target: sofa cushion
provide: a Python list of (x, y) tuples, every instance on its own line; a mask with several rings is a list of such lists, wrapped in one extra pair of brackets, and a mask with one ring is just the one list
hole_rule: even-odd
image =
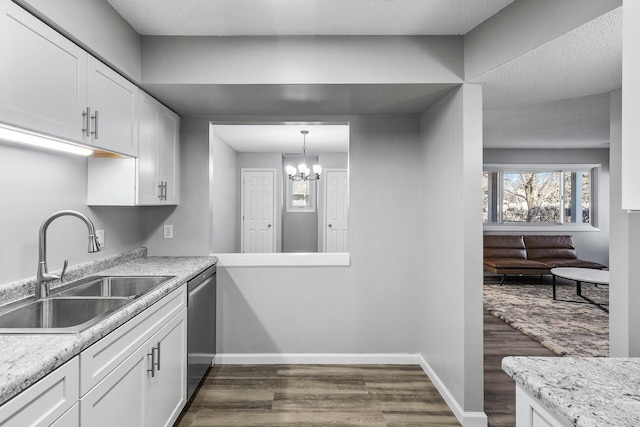
[(557, 236), (547, 235), (525, 235), (524, 240), (526, 248), (527, 258), (539, 260), (542, 259), (577, 259), (577, 255), (575, 249), (572, 236), (568, 235), (561, 235)]
[(572, 267), (585, 268), (602, 269), (607, 267), (596, 262), (580, 260), (581, 259), (552, 258), (548, 259), (543, 258), (535, 260), (549, 265), (551, 268), (560, 267)]
[(507, 235), (485, 235), (483, 240), (484, 244), (484, 258), (509, 258), (526, 259), (527, 257), (523, 236)]
[(523, 259), (511, 258), (484, 258), (484, 265), (499, 269), (536, 269), (547, 270), (550, 268), (547, 264), (537, 261)]

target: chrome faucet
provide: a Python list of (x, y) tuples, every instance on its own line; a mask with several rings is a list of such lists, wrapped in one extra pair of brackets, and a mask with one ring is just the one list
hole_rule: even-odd
[(50, 215), (43, 223), (40, 228), (39, 235), (39, 259), (37, 271), (37, 281), (35, 291), (35, 297), (38, 299), (49, 296), (49, 282), (57, 280), (63, 281), (68, 263), (66, 259), (64, 263), (60, 276), (48, 273), (46, 257), (46, 235), (48, 227), (56, 218), (63, 216), (74, 216), (84, 221), (87, 226), (89, 234), (89, 238), (88, 253), (94, 253), (100, 251), (101, 247), (96, 235), (94, 224), (87, 216), (79, 212), (71, 210), (62, 210)]

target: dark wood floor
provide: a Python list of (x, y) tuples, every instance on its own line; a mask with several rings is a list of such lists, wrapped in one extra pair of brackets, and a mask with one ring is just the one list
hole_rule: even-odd
[(496, 317), (485, 311), (484, 316), (484, 390), (485, 412), (487, 414), (489, 427), (498, 427), (515, 426), (515, 383), (501, 368), (501, 359), (506, 356), (558, 356), (553, 352)]
[(192, 402), (175, 425), (180, 427), (201, 426), (347, 426), (387, 427), (402, 426), (459, 426), (457, 420), (433, 385), (418, 366), (370, 365), (363, 366), (343, 365), (221, 365), (213, 368)]
[[(358, 426), (450, 426), (459, 424), (433, 385), (418, 366), (289, 365), (221, 365), (212, 369), (191, 403), (176, 423), (177, 427), (206, 426), (321, 426), (325, 425)], [(552, 352), (494, 316), (484, 311), (484, 355), (485, 409), (490, 427), (515, 426), (515, 383), (501, 368), (501, 359), (507, 355), (556, 356)]]

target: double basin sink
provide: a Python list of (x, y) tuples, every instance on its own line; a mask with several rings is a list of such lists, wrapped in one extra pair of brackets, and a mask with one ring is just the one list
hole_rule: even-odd
[(24, 334), (33, 333), (77, 333), (89, 327), (103, 319), (115, 311), (126, 306), (142, 296), (174, 278), (174, 276), (135, 276), (131, 277), (109, 276), (91, 276), (68, 284), (52, 290), (50, 296), (37, 300), (32, 298), (0, 307), (0, 333)]

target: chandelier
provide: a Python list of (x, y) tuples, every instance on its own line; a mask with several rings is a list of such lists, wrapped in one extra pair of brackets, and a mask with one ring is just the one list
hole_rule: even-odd
[(290, 180), (296, 181), (300, 181), (319, 180), (322, 172), (322, 167), (316, 164), (312, 166), (313, 174), (312, 176), (310, 170), (306, 164), (306, 135), (310, 133), (306, 130), (299, 131), (303, 136), (303, 156), (302, 163), (299, 164), (297, 169), (291, 165), (287, 165), (285, 168), (287, 173)]

